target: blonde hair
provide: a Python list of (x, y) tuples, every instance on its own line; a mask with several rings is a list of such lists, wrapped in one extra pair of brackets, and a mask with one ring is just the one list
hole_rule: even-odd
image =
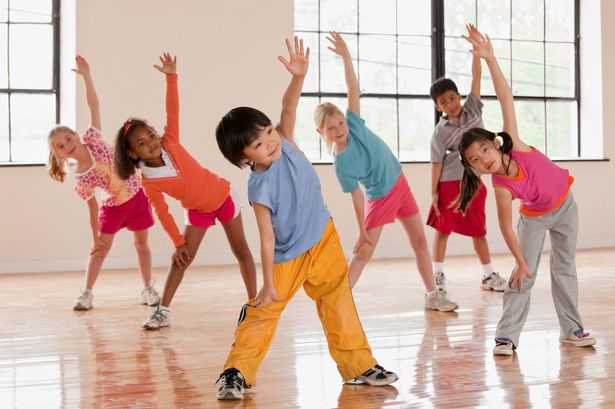
[(325, 102), (318, 105), (315, 110), (313, 119), (316, 126), (320, 131), (321, 137), (326, 144), (330, 153), (332, 150), (332, 144), (324, 135), (324, 131), (322, 128), (324, 125), (325, 120), (327, 116), (331, 116), (337, 114), (344, 117), (343, 112), (334, 104), (329, 102)]
[(62, 125), (57, 125), (49, 132), (48, 137), (49, 156), (48, 161), (48, 172), (50, 177), (54, 180), (62, 183), (65, 179), (68, 172), (66, 171), (67, 160), (58, 156), (55, 152), (55, 150), (52, 144), (52, 138), (57, 132), (61, 132), (65, 131), (67, 132), (74, 133), (74, 131), (69, 127)]

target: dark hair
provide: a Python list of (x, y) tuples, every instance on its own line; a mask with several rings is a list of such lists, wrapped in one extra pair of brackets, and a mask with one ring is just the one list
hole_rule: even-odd
[[(498, 135), (502, 138), (502, 143), (499, 149), (502, 154), (509, 154), (513, 146), (512, 139), (508, 133), (504, 132), (494, 133), (481, 128), (473, 128), (463, 133), (462, 138), (458, 146), (458, 150), (461, 162), (464, 168), (464, 173), (462, 177), (459, 197), (450, 206), (464, 214), (469, 206), (480, 186), (480, 180), (469, 163), (465, 159), (465, 152), (474, 142), (487, 141), (493, 142)], [(507, 172), (511, 162), (505, 165)]]
[(446, 92), (450, 90), (455, 91), (453, 92), (458, 93), (458, 89), (454, 81), (450, 79), (444, 77), (440, 77), (433, 82), (430, 88), (430, 96), (435, 103), (437, 103), (437, 98), (442, 95)]
[(260, 130), (272, 124), (270, 119), (262, 112), (256, 109), (248, 107), (236, 107), (227, 113), (220, 121), (216, 128), (216, 138), (220, 151), (227, 160), (236, 166), (241, 168), (246, 165), (241, 162), (244, 157), (243, 152), (246, 147), (256, 138)]
[(137, 118), (129, 118), (118, 131), (115, 142), (114, 169), (116, 174), (123, 180), (130, 178), (135, 172), (139, 159), (133, 159), (127, 154), (130, 149), (129, 142), (129, 137), (139, 128), (144, 127), (149, 129), (156, 133), (155, 131), (145, 120)]

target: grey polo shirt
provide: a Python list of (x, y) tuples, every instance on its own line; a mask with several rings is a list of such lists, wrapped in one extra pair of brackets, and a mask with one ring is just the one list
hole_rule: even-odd
[(440, 181), (461, 180), (463, 173), (463, 166), (460, 161), (457, 150), (458, 145), (464, 132), (472, 128), (479, 127), (483, 128), (482, 115), (482, 111), (483, 103), (470, 94), (466, 99), (464, 103), (459, 125), (449, 123), (448, 118), (443, 116), (437, 124), (431, 139), (431, 163), (443, 163)]

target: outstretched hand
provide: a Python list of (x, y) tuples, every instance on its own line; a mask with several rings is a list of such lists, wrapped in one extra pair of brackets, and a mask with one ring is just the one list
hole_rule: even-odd
[(283, 56), (278, 56), (278, 59), (293, 76), (305, 76), (307, 72), (309, 64), (310, 47), (307, 47), (304, 52), (304, 45), (303, 40), (296, 36), (294, 38), (294, 49), (289, 39), (284, 40), (286, 44), (289, 54), (289, 58), (288, 62)]
[(176, 56), (172, 57), (170, 53), (166, 52), (161, 56), (159, 57), (160, 61), (161, 61), (162, 65), (154, 65), (154, 68), (167, 75), (172, 75), (176, 74)]
[(483, 35), (473, 24), (467, 24), (466, 27), (468, 31), (468, 35), (461, 35), (467, 41), (472, 44), (473, 48), (469, 51), (474, 55), (481, 58), (486, 59), (494, 56), (494, 53), (491, 41), (488, 35)]
[(79, 55), (75, 56), (75, 60), (76, 68), (70, 70), (80, 75), (85, 76), (89, 75), (90, 73), (89, 65), (85, 58)]
[(328, 47), (328, 49), (344, 58), (345, 57), (350, 57), (350, 52), (344, 40), (340, 34), (334, 31), (330, 31), (329, 36), (325, 38), (333, 45)]

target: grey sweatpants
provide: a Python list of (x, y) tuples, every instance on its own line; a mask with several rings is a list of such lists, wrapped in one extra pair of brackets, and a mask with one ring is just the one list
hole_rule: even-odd
[(533, 276), (525, 278), (523, 290), (513, 289), (508, 286), (503, 297), (503, 313), (496, 330), (496, 338), (508, 338), (518, 347), (519, 337), (527, 317), (529, 311), (531, 291), (535, 281), (543, 247), (546, 231), (549, 230), (552, 248), (550, 257), (551, 291), (561, 329), (560, 338), (567, 338), (582, 326), (580, 315), (578, 311), (578, 286), (575, 260), (578, 229), (578, 216), (577, 207), (571, 191), (570, 191), (560, 207), (552, 212), (538, 217), (530, 217), (521, 215), (518, 222), (517, 237), (524, 258)]

